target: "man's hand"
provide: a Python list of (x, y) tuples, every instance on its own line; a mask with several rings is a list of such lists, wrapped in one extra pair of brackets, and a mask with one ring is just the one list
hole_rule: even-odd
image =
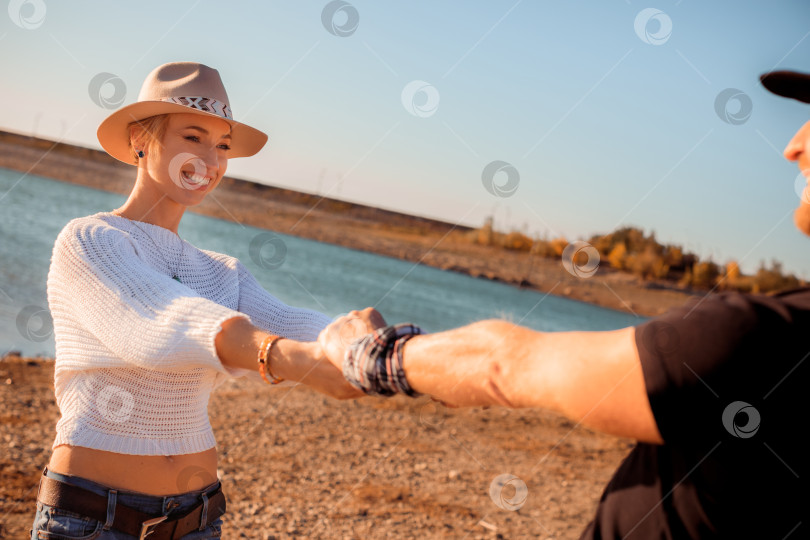
[(353, 311), (348, 314), (337, 319), (320, 333), (318, 341), (329, 360), (335, 367), (342, 371), (343, 360), (347, 349), (354, 341), (381, 327), (386, 326), (386, 322), (382, 316), (376, 309), (369, 307), (361, 311)]

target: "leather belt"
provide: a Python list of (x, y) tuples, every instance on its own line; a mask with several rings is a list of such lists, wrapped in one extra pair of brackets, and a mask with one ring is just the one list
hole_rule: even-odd
[[(142, 540), (147, 537), (151, 540), (176, 540), (191, 532), (199, 530), (205, 503), (201, 502), (185, 514), (170, 518), (163, 515), (155, 516), (121, 504), (116, 504), (112, 528), (133, 536)], [(107, 519), (108, 498), (82, 488), (42, 475), (37, 500), (41, 503), (91, 518), (105, 523)], [(224, 514), (226, 509), (226, 501), (220, 485), (208, 495), (206, 526)]]

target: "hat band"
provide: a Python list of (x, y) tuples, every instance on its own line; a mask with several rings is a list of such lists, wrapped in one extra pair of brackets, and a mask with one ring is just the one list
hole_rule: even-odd
[(161, 101), (173, 103), (206, 112), (212, 113), (227, 119), (234, 120), (231, 111), (227, 103), (206, 97), (195, 96), (191, 97), (171, 97), (163, 98)]

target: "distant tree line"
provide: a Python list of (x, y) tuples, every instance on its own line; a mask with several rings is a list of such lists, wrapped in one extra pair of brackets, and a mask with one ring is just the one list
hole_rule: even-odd
[[(773, 292), (805, 285), (804, 281), (791, 274), (784, 273), (780, 262), (774, 260), (768, 267), (763, 261), (754, 275), (743, 275), (736, 261), (731, 261), (722, 266), (710, 260), (701, 260), (696, 254), (687, 252), (680, 246), (672, 244), (661, 244), (656, 240), (654, 232), (646, 235), (643, 230), (635, 227), (624, 227), (604, 235), (594, 235), (587, 241), (599, 252), (601, 265), (606, 264), (617, 270), (628, 272), (646, 281), (670, 282), (683, 288), (705, 290), (712, 289), (759, 293)], [(488, 218), (482, 227), (469, 233), (468, 239), (478, 244), (501, 247), (509, 250), (524, 251), (536, 256), (551, 258), (560, 258), (569, 241), (563, 237), (552, 239), (534, 239), (518, 231), (503, 233), (494, 230), (492, 218)], [(581, 253), (582, 258), (586, 258), (587, 254)]]

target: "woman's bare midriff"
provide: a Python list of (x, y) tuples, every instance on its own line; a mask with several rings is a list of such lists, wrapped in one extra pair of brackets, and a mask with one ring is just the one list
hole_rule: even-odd
[(197, 453), (171, 456), (150, 456), (130, 455), (73, 446), (61, 445), (54, 449), (48, 468), (62, 474), (77, 476), (120, 490), (131, 491), (160, 496), (172, 495), (201, 489), (217, 481), (217, 459), (216, 448)]

